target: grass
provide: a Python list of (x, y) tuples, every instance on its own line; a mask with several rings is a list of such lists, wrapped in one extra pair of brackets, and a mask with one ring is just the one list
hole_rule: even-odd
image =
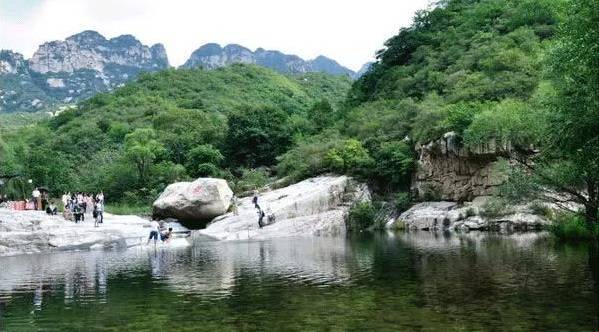
[(152, 210), (151, 205), (147, 204), (140, 204), (118, 203), (111, 204), (107, 204), (105, 207), (105, 211), (112, 214), (119, 215), (152, 215)]

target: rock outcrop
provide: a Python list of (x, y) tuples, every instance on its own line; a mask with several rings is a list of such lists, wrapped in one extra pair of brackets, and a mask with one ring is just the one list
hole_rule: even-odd
[(193, 52), (190, 57), (181, 67), (184, 68), (192, 68), (201, 67), (207, 69), (213, 69), (236, 63), (254, 64), (273, 69), (282, 73), (291, 73), (298, 74), (310, 72), (323, 72), (334, 75), (348, 75), (354, 78), (355, 74), (352, 70), (342, 66), (334, 60), (323, 56), (319, 56), (312, 60), (304, 60), (298, 56), (285, 54), (279, 51), (258, 48), (254, 52), (249, 49), (237, 44), (230, 44), (223, 47), (215, 43), (210, 43), (202, 46)]
[(441, 139), (416, 147), (419, 154), (418, 166), (415, 176), (413, 188), (420, 198), (440, 200), (459, 201), (471, 200), (478, 196), (483, 196), (492, 194), (495, 187), (504, 181), (503, 176), (495, 171), (494, 164), (500, 157), (507, 157), (513, 148), (508, 144), (499, 144), (493, 140), (484, 145), (480, 145), (475, 149), (467, 149), (460, 144), (460, 137), (452, 131), (444, 135)]
[(423, 202), (415, 205), (408, 210), (402, 213), (399, 217), (390, 219), (385, 225), (387, 229), (404, 228), (411, 230), (442, 231), (498, 230), (503, 231), (518, 231), (539, 229), (552, 223), (546, 218), (536, 214), (529, 205), (511, 206), (501, 211), (490, 214), (487, 209), (490, 197), (479, 197), (471, 202), (460, 203), (443, 201), (437, 202)]
[(345, 220), (351, 204), (363, 200), (370, 200), (370, 194), (368, 189), (365, 185), (356, 183), (353, 179), (345, 176), (323, 176), (302, 181), (287, 187), (259, 194), (259, 205), (266, 213), (264, 220), (265, 226), (259, 229), (257, 211), (252, 202), (252, 197), (241, 199), (237, 207), (237, 214), (232, 212), (216, 218), (204, 229), (198, 233), (220, 240), (236, 240), (259, 239), (295, 236), (304, 236), (345, 234)]
[[(59, 216), (50, 216), (41, 211), (16, 211), (0, 208), (0, 256), (50, 251), (112, 248), (117, 247), (123, 248), (145, 244), (147, 240), (150, 229), (149, 221), (136, 216), (120, 216), (105, 214), (103, 224), (99, 227), (95, 227), (91, 218), (87, 221), (76, 224)], [(175, 223), (168, 224), (178, 232), (186, 229)]]
[(173, 218), (184, 221), (195, 222), (208, 221), (218, 216), (225, 214), (229, 208), (233, 193), (225, 180), (212, 178), (200, 178), (192, 182), (180, 182), (169, 185), (153, 204), (153, 214), (155, 218)]
[(108, 39), (94, 31), (84, 31), (60, 41), (47, 42), (40, 46), (29, 61), (25, 61), (22, 55), (8, 51), (1, 51), (0, 56), (0, 98), (0, 111), (6, 112), (17, 111), (32, 111), (49, 105), (73, 103), (92, 96), (97, 93), (111, 90), (135, 78), (142, 72), (158, 71), (169, 67), (168, 61), (164, 47), (160, 43), (150, 47), (142, 44), (130, 34)]

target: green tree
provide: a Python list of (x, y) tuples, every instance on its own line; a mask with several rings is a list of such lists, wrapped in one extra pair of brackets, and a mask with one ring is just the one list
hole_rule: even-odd
[(599, 2), (595, 0), (574, 0), (570, 2), (568, 16), (559, 32), (559, 40), (550, 54), (550, 63), (551, 77), (558, 94), (553, 103), (550, 130), (550, 142), (545, 153), (547, 167), (538, 173), (554, 188), (570, 196), (585, 206), (585, 218), (589, 229), (597, 223), (599, 204), (599, 37)]
[(267, 166), (271, 165), (275, 162), (275, 158), (287, 150), (291, 144), (292, 140), (292, 134), (289, 130), (289, 116), (282, 110), (278, 108), (268, 106), (260, 107), (244, 106), (229, 115), (228, 120), (229, 130), (226, 138), (227, 150), (232, 162), (241, 165), (245, 165), (250, 167)]
[(150, 128), (139, 128), (125, 136), (125, 155), (127, 159), (135, 165), (137, 173), (137, 177), (139, 185), (144, 186), (147, 182), (149, 171), (153, 164), (165, 151), (163, 146), (156, 138), (156, 132)]
[(203, 145), (199, 145), (188, 152), (187, 157), (187, 169), (192, 177), (211, 176), (217, 176), (219, 172), (219, 168), (225, 158), (220, 151), (210, 144)]

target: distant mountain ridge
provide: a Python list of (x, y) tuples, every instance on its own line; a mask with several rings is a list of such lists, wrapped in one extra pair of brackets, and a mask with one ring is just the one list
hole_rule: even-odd
[[(87, 30), (62, 40), (46, 42), (40, 46), (30, 59), (25, 59), (21, 54), (8, 50), (0, 50), (0, 113), (17, 112), (29, 112), (43, 109), (49, 106), (75, 103), (101, 92), (109, 91), (134, 79), (142, 72), (153, 72), (162, 70), (170, 67), (165, 48), (162, 44), (144, 45), (132, 35), (123, 35), (109, 39), (95, 31)], [(236, 63), (250, 63), (269, 68), (282, 73), (302, 74), (309, 72), (323, 72), (334, 75), (346, 75), (357, 79), (358, 74), (323, 55), (311, 60), (304, 60), (298, 56), (260, 48), (252, 51), (240, 45), (230, 44), (222, 47), (218, 44), (210, 43), (202, 46), (193, 52), (190, 57), (181, 68), (197, 68), (212, 69)]]
[(142, 71), (158, 71), (169, 67), (168, 59), (163, 44), (156, 44), (150, 47), (143, 44), (130, 34), (107, 39), (97, 32), (87, 30), (69, 37), (62, 41), (53, 41), (42, 44), (29, 60), (25, 60), (21, 54), (5, 50), (0, 51), (0, 112), (34, 111), (50, 105), (72, 103), (92, 96), (99, 92), (109, 91), (133, 79)]
[(207, 69), (213, 69), (236, 63), (242, 63), (255, 64), (269, 68), (282, 73), (287, 73), (300, 74), (310, 72), (323, 72), (335, 75), (348, 75), (355, 78), (355, 72), (341, 65), (334, 60), (321, 55), (312, 60), (305, 60), (296, 55), (287, 54), (274, 50), (266, 50), (260, 47), (254, 51), (237, 44), (229, 44), (223, 47), (216, 43), (208, 43), (195, 50), (181, 68), (192, 68), (201, 67)]

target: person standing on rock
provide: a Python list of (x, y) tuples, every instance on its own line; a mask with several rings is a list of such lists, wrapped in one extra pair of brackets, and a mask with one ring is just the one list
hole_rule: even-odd
[(258, 206), (258, 225), (260, 229), (263, 227), (263, 220), (265, 216), (265, 215), (264, 211), (260, 208)]
[(37, 186), (32, 192), (32, 196), (34, 205), (34, 209), (37, 210), (41, 209), (41, 193), (38, 189)]
[(98, 201), (94, 204), (93, 215), (95, 221), (95, 225), (98, 226), (98, 224), (104, 223), (103, 222), (103, 208), (104, 210), (103, 202), (99, 201)]
[(154, 220), (150, 221), (150, 234), (147, 243), (148, 245), (152, 239), (154, 240), (154, 244), (156, 245), (158, 238), (160, 230), (160, 226), (158, 222)]
[(238, 215), (238, 200), (236, 195), (233, 195), (231, 199), (231, 211), (232, 211), (234, 215)]
[(254, 195), (252, 201), (252, 202), (254, 205), (256, 209), (260, 210), (260, 207), (258, 203), (258, 191), (254, 191)]

